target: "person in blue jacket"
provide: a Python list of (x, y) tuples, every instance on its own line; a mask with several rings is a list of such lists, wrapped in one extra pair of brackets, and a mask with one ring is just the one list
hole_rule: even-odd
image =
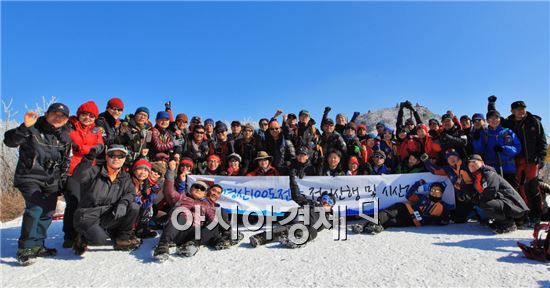
[(473, 152), (482, 156), (486, 164), (492, 167), (517, 190), (518, 186), (515, 176), (516, 170), (515, 157), (522, 149), (521, 144), (515, 133), (510, 129), (502, 127), (500, 113), (495, 110), (490, 110), (487, 114), (487, 118), (489, 125), (487, 130), (481, 131), (480, 137), (473, 142)]

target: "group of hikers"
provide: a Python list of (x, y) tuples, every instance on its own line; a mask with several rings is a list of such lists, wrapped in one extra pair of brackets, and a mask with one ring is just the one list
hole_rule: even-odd
[[(357, 121), (359, 113), (355, 112), (350, 120), (341, 113), (330, 119), (330, 107), (325, 107), (319, 129), (307, 110), (285, 114), (279, 109), (273, 117), (260, 119), (257, 130), (251, 123), (231, 122), (229, 129), (224, 122), (194, 116), (189, 119), (185, 113), (174, 114), (168, 101), (151, 122), (150, 110), (144, 106), (121, 119), (125, 106), (121, 99), (110, 98), (103, 113), (93, 101), (84, 102), (72, 117), (68, 106), (62, 103), (51, 104), (43, 117), (28, 111), (21, 126), (5, 132), (4, 145), (20, 148), (13, 185), (20, 190), (26, 202), (16, 258), (23, 265), (28, 265), (37, 257), (56, 256), (57, 250), (43, 246), (58, 197), (63, 194), (66, 204), (63, 220), (64, 246), (81, 256), (90, 246), (112, 244), (117, 251), (137, 249), (145, 238), (161, 237), (152, 255), (163, 260), (174, 245), (181, 256), (193, 256), (202, 244), (217, 249), (226, 249), (240, 241), (243, 236), (231, 237), (231, 227), (205, 228), (219, 216), (228, 222), (231, 217), (217, 203), (224, 190), (220, 185), (198, 181), (191, 183), (187, 175), (262, 176), (288, 176), (293, 200), (303, 209), (311, 209), (311, 220), (327, 217), (336, 203), (335, 196), (324, 192), (318, 199), (309, 199), (300, 193), (295, 179), (307, 176), (341, 176), (399, 174), (427, 172), (448, 177), (455, 190), (455, 207), (451, 209), (441, 201), (445, 183), (431, 183), (428, 195), (417, 193), (423, 179), (411, 186), (406, 195), (408, 202), (395, 204), (380, 212), (378, 224), (368, 221), (354, 225), (352, 230), (358, 233), (378, 233), (389, 227), (415, 226), (466, 222), (474, 218), (500, 233), (515, 231), (518, 225), (533, 227), (548, 217), (544, 207), (544, 191), (549, 186), (539, 180), (539, 171), (545, 164), (547, 153), (546, 137), (539, 117), (528, 112), (523, 100), (511, 103), (511, 115), (505, 118), (496, 109), (496, 96), (490, 96), (486, 115), (479, 113), (458, 118), (449, 110), (439, 119), (422, 119), (409, 100), (399, 104), (396, 128), (379, 121), (372, 130)], [(301, 247), (305, 244), (293, 242), (289, 224), (276, 227), (273, 233), (276, 240), (291, 248)], [(271, 241), (265, 232), (249, 237), (254, 248)], [(307, 225), (307, 241), (314, 239), (320, 229)], [(192, 214), (178, 213), (183, 206)], [(184, 224), (196, 229), (177, 229)], [(197, 229), (202, 233), (200, 239), (194, 236)], [(408, 109), (412, 118), (403, 119)]]

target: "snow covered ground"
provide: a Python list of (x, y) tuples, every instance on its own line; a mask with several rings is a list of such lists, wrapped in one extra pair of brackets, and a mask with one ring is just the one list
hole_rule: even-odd
[(245, 232), (247, 237), (239, 245), (228, 250), (213, 251), (203, 247), (194, 258), (182, 258), (175, 256), (163, 264), (154, 262), (151, 255), (152, 249), (159, 239), (146, 240), (138, 250), (131, 252), (112, 251), (112, 247), (94, 247), (81, 257), (75, 256), (71, 250), (61, 248), (63, 236), (61, 221), (52, 222), (47, 245), (57, 248), (59, 252), (55, 258), (40, 258), (33, 266), (19, 267), (15, 260), (20, 220), (1, 224), (1, 257), (0, 270), (2, 287), (72, 287), (76, 286), (107, 287), (129, 286), (133, 287), (234, 286), (322, 286), (326, 287), (341, 286), (461, 286), (550, 287), (550, 265), (523, 258), (515, 243), (519, 240), (525, 242), (531, 241), (531, 231), (525, 230), (503, 235), (495, 235), (487, 228), (475, 223), (434, 227), (390, 229), (376, 236), (364, 235), (348, 235), (347, 241), (334, 241), (332, 232), (324, 230), (319, 237), (302, 249), (287, 249), (276, 243), (254, 249), (248, 243), (249, 232)]

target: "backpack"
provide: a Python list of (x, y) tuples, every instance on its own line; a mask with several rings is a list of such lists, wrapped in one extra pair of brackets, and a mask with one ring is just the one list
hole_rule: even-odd
[(544, 262), (550, 260), (550, 223), (544, 223), (536, 226), (533, 233), (534, 240), (530, 242), (530, 246), (517, 242), (518, 247), (522, 250), (523, 253), (527, 258)]

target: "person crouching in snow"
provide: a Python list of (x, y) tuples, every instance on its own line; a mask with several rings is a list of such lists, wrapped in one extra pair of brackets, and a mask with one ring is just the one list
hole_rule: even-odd
[(385, 209), (378, 214), (378, 224), (370, 221), (353, 225), (352, 230), (356, 233), (381, 233), (385, 228), (392, 227), (404, 227), (430, 225), (445, 225), (448, 219), (448, 213), (447, 204), (441, 200), (445, 189), (445, 184), (442, 182), (433, 182), (430, 186), (428, 195), (417, 194), (418, 188), (427, 183), (422, 179), (412, 185), (408, 190), (406, 196), (408, 203), (397, 203)]
[[(332, 213), (332, 209), (336, 201), (334, 195), (324, 192), (316, 201), (308, 199), (301, 194), (296, 180), (296, 175), (291, 173), (290, 177), (290, 185), (292, 200), (299, 205), (299, 209), (298, 214), (309, 215), (309, 222), (307, 225), (295, 218), (291, 223), (273, 228), (271, 239), (267, 239), (268, 232), (267, 231), (254, 235), (250, 237), (250, 244), (255, 248), (270, 242), (278, 241), (283, 245), (289, 248), (298, 248), (302, 247), (308, 242), (314, 240), (317, 236), (318, 232), (327, 227), (320, 225), (318, 229), (313, 227), (320, 221), (323, 223), (331, 223), (329, 217)], [(307, 235), (304, 235), (304, 230), (297, 229), (292, 237), (289, 234), (293, 225), (304, 225), (307, 230)], [(300, 242), (305, 241), (302, 243), (296, 243), (291, 239), (294, 238)], [(309, 209), (309, 214), (303, 210)], [(324, 221), (321, 217), (325, 217)], [(307, 239), (302, 238), (307, 237)]]
[(489, 225), (498, 234), (511, 232), (517, 230), (515, 221), (523, 218), (528, 213), (529, 209), (520, 194), (500, 175), (492, 167), (485, 165), (481, 156), (477, 154), (473, 154), (468, 159), (468, 168), (474, 176), (474, 188), (479, 194), (479, 202), (480, 207), (485, 213), (488, 218), (494, 221)]
[(135, 237), (132, 230), (132, 226), (135, 222), (140, 209), (139, 205), (134, 203), (135, 189), (130, 175), (122, 169), (128, 154), (125, 146), (114, 144), (107, 149), (105, 166), (92, 166), (93, 159), (101, 153), (101, 148), (93, 147), (75, 169), (72, 177), (80, 182), (80, 197), (74, 216), (74, 223), (75, 229), (78, 233), (73, 247), (76, 255), (82, 255), (86, 250), (88, 245), (105, 245), (108, 237), (113, 240), (115, 250), (131, 250), (139, 247), (141, 240)]
[[(166, 223), (158, 244), (153, 253), (153, 257), (161, 262), (168, 257), (169, 252), (169, 248), (172, 243), (178, 246), (178, 254), (187, 257), (193, 256), (197, 253), (202, 240), (206, 236), (202, 235), (200, 240), (195, 240), (195, 229), (200, 229), (203, 231), (202, 227), (206, 227), (206, 222), (211, 222), (216, 218), (215, 207), (208, 201), (207, 196), (208, 185), (201, 181), (197, 181), (192, 184), (187, 193), (180, 194), (175, 190), (174, 183), (176, 166), (174, 161), (170, 161), (169, 166), (169, 170), (166, 172), (163, 192), (165, 198), (169, 205), (176, 207), (169, 212), (170, 220)], [(205, 223), (200, 220), (201, 216), (205, 216)], [(190, 226), (186, 229), (180, 229), (184, 226)], [(183, 209), (187, 209), (190, 213), (186, 213)], [(189, 220), (187, 215), (192, 216)]]

